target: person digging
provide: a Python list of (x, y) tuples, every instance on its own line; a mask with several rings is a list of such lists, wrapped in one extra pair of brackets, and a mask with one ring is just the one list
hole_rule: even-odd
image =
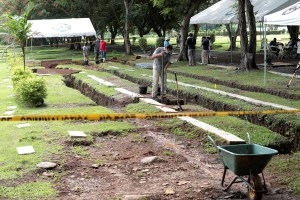
[(158, 85), (160, 79), (162, 102), (166, 91), (167, 70), (167, 69), (170, 64), (170, 60), (172, 55), (173, 48), (172, 45), (168, 45), (165, 47), (158, 47), (154, 52), (150, 58), (151, 60), (155, 60), (153, 62), (153, 73), (152, 92), (152, 99), (157, 100), (158, 100)]

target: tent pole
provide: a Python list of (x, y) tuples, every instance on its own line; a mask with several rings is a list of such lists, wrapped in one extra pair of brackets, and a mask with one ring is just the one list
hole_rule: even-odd
[(231, 53), (231, 63), (232, 65), (233, 53), (233, 41), (232, 36), (233, 38), (232, 33), (232, 23), (230, 23), (230, 39)]
[(266, 85), (266, 69), (267, 65), (266, 60), (267, 56), (266, 55), (266, 44), (267, 46), (266, 41), (266, 25), (264, 22), (263, 26), (264, 30), (264, 36), (263, 41), (264, 39), (263, 43), (264, 41), (264, 85)]
[(207, 22), (206, 24), (206, 37), (207, 35)]

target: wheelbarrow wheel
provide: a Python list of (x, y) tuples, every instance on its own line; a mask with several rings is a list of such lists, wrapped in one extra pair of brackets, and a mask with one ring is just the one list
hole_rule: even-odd
[[(248, 191), (249, 199), (252, 200), (261, 200), (262, 198), (262, 192), (260, 191), (263, 191), (263, 184), (262, 184), (260, 176), (257, 174), (250, 176), (249, 179), (249, 183), (252, 187), (253, 188), (248, 187)], [(255, 190), (254, 192), (252, 189), (252, 188)]]

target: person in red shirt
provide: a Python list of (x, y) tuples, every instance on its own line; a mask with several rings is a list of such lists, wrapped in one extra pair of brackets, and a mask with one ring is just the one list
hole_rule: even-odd
[(101, 39), (100, 44), (100, 53), (102, 57), (103, 62), (105, 62), (106, 58), (106, 41), (103, 39)]

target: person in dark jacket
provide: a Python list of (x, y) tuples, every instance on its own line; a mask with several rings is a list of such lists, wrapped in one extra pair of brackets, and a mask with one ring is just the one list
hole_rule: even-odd
[(92, 44), (94, 47), (94, 49), (95, 61), (97, 65), (99, 62), (99, 52), (100, 42), (98, 37)]
[(202, 38), (202, 50), (201, 54), (202, 60), (202, 64), (207, 65), (208, 63), (209, 47), (210, 43), (209, 45), (209, 41), (204, 35)]
[(196, 58), (195, 54), (196, 48), (195, 49), (196, 42), (195, 38), (194, 38), (192, 33), (190, 33), (187, 39), (186, 44), (188, 48), (188, 52), (189, 66), (193, 66), (196, 65)]

